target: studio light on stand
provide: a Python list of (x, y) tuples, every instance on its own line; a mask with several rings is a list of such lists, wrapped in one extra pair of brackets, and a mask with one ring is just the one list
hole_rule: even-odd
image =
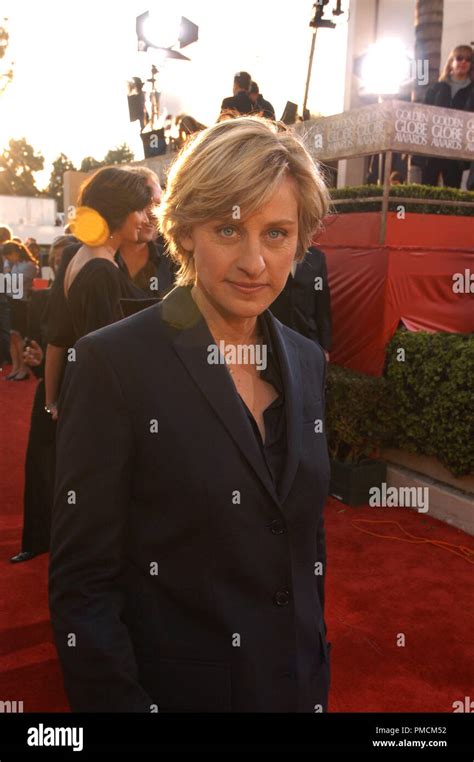
[[(173, 47), (177, 45), (182, 48), (198, 40), (198, 26), (186, 18), (155, 12), (147, 11), (136, 18), (136, 28), (138, 52), (147, 52), (150, 48), (157, 51), (155, 55), (159, 62), (160, 67), (164, 66), (166, 59), (191, 60)], [(157, 88), (157, 78), (159, 74), (159, 70), (154, 63), (151, 67), (151, 76), (147, 81), (149, 85), (149, 93), (150, 115), (147, 111), (145, 94), (138, 90), (137, 79), (143, 88), (143, 84), (138, 77), (132, 79), (136, 89), (131, 92), (129, 84), (129, 108), (131, 121), (139, 120), (145, 158), (166, 154), (167, 146), (165, 131), (170, 126), (170, 116), (163, 118), (160, 112), (160, 93)], [(130, 99), (136, 96), (132, 104)], [(141, 101), (138, 96), (143, 96)]]

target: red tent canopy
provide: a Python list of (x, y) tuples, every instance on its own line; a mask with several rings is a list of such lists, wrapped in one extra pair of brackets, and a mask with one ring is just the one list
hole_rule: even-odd
[(333, 324), (333, 348), (330, 359), (338, 364), (372, 375), (382, 375), (386, 347), (401, 321), (411, 331), (441, 331), (459, 333), (474, 332), (474, 217), (416, 214), (409, 213), (401, 220), (394, 211), (388, 214), (385, 245), (379, 245), (380, 212), (339, 214), (326, 217), (324, 233), (314, 243), (326, 253), (329, 283), (331, 291)]

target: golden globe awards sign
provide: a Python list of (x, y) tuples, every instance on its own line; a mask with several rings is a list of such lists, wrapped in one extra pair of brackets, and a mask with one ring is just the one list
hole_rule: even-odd
[(474, 160), (474, 113), (396, 100), (389, 100), (375, 104), (332, 116), (299, 123), (294, 129), (303, 136), (307, 149), (315, 160), (328, 161), (366, 155), (390, 150), (405, 153), (454, 158), (461, 160)]

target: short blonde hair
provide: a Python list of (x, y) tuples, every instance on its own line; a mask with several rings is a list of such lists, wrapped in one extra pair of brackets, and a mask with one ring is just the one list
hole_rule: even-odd
[(169, 254), (180, 266), (176, 280), (177, 285), (194, 284), (195, 272), (193, 254), (185, 250), (181, 242), (191, 231), (193, 225), (205, 222), (213, 218), (232, 219), (233, 210), (238, 208), (241, 220), (253, 213), (268, 201), (285, 175), (292, 177), (296, 183), (298, 196), (298, 233), (297, 260), (303, 257), (329, 208), (329, 195), (323, 178), (299, 137), (291, 131), (262, 117), (246, 116), (220, 122), (198, 133), (190, 138), (170, 168), (167, 185), (157, 215), (160, 230), (168, 245)]

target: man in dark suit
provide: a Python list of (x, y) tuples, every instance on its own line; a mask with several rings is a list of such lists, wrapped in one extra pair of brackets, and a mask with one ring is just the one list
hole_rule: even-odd
[(251, 75), (244, 71), (237, 73), (234, 77), (233, 92), (233, 96), (222, 99), (221, 112), (232, 110), (237, 112), (241, 115), (246, 115), (254, 112), (254, 105), (251, 100), (249, 94), (251, 83)]
[(324, 350), (327, 358), (332, 346), (332, 325), (330, 291), (328, 282), (326, 262), (324, 252), (311, 245), (306, 254), (304, 260), (300, 263), (294, 265), (284, 289), (270, 307), (271, 311), (281, 322), (310, 339), (319, 343)]
[(275, 120), (275, 112), (274, 108), (270, 102), (264, 99), (262, 94), (260, 93), (258, 84), (252, 80), (250, 89), (249, 96), (254, 106), (255, 111), (262, 114), (267, 119)]

